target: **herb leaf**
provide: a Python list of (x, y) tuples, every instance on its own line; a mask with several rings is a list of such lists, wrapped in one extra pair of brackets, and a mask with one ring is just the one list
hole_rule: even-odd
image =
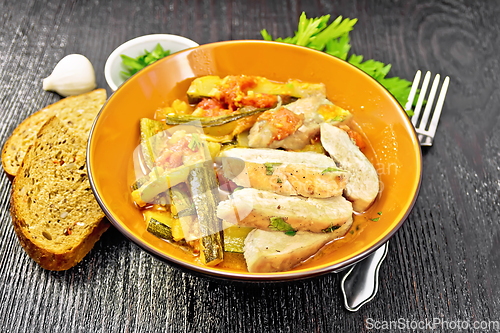
[(188, 145), (188, 148), (193, 151), (197, 151), (198, 149), (202, 147), (202, 143), (201, 143), (198, 135), (194, 133), (192, 134), (192, 138)]
[(343, 171), (337, 168), (329, 167), (327, 168), (321, 172), (321, 175), (324, 175), (325, 173), (337, 171)]
[(333, 223), (330, 225), (331, 226), (322, 230), (325, 234), (326, 233), (332, 232), (340, 228), (340, 226), (336, 225), (334, 227)]
[(143, 68), (144, 67), (142, 63), (138, 60), (125, 55), (121, 55), (122, 61), (124, 65), (130, 67), (132, 71), (133, 70), (139, 70)]
[(276, 231), (281, 231), (285, 232), (285, 234), (289, 236), (293, 236), (296, 234), (296, 230), (292, 229), (294, 228), (282, 218), (280, 217), (271, 217), (270, 220), (269, 229)]
[(266, 175), (272, 175), (274, 171), (274, 167), (281, 165), (283, 163), (264, 163), (264, 165), (266, 169)]
[(378, 222), (380, 218), (381, 217), (377, 217), (375, 218), (369, 219), (374, 222)]
[[(278, 38), (274, 41), (289, 43), (304, 46), (328, 53), (350, 63), (370, 75), (386, 88), (397, 100), (403, 107), (406, 104), (411, 86), (411, 82), (397, 77), (385, 78), (390, 71), (391, 65), (374, 60), (368, 60), (363, 62), (363, 57), (358, 55), (352, 55), (347, 61), (347, 55), (351, 48), (349, 34), (358, 20), (353, 19), (338, 17), (328, 26), (330, 15), (307, 19), (304, 11), (300, 17), (297, 31), (294, 36), (285, 38)], [(264, 39), (271, 41), (273, 40), (272, 36), (264, 29), (261, 33)], [(408, 116), (413, 116), (413, 110), (407, 111)]]
[[(307, 46), (314, 49), (318, 50), (323, 51), (329, 41), (334, 40), (343, 36), (348, 36), (348, 34), (353, 28), (358, 19), (351, 19), (347, 18), (342, 20), (342, 16), (339, 16), (328, 26), (322, 31), (315, 36), (311, 38), (311, 42)], [(327, 25), (328, 19), (325, 22), (325, 26)], [(303, 13), (304, 17), (306, 15)], [(345, 40), (342, 42), (345, 43)]]
[[(404, 106), (408, 99), (412, 82), (396, 77), (390, 78), (385, 77), (388, 73), (391, 67), (391, 64), (386, 65), (381, 62), (373, 60), (368, 60), (363, 63), (363, 56), (352, 54), (348, 61), (348, 62), (357, 67), (371, 76), (384, 86), (396, 98), (400, 104)], [(407, 112), (408, 116), (412, 116), (414, 111), (409, 110)]]
[(244, 189), (244, 187), (242, 186), (236, 186), (238, 187), (234, 188), (233, 192), (231, 193), (233, 193), (240, 190)]
[(347, 55), (351, 48), (350, 41), (348, 34), (346, 34), (337, 39), (333, 39), (327, 42), (326, 44), (326, 48), (325, 52), (329, 54), (337, 57), (343, 60), (347, 60)]
[(151, 64), (160, 59), (170, 55), (170, 50), (164, 50), (160, 44), (158, 43), (154, 50), (151, 52), (145, 50), (143, 55), (141, 55), (134, 59), (134, 58), (121, 54), (122, 62), (124, 66), (128, 67), (128, 72), (123, 71), (121, 72), (124, 76), (129, 77), (145, 67)]

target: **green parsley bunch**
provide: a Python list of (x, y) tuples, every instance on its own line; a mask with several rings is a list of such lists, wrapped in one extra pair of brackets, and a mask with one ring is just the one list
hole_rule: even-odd
[[(285, 38), (277, 38), (275, 41), (299, 45), (322, 51), (346, 61), (360, 69), (372, 77), (385, 87), (396, 99), (403, 106), (406, 104), (411, 87), (411, 82), (407, 80), (396, 77), (386, 78), (391, 68), (390, 64), (385, 64), (379, 61), (373, 60), (369, 60), (363, 61), (363, 56), (352, 54), (348, 59), (348, 54), (351, 48), (349, 34), (357, 21), (357, 19), (342, 18), (342, 16), (337, 17), (331, 24), (327, 24), (331, 15), (322, 16), (318, 18), (307, 18), (305, 13), (303, 12), (300, 17), (297, 31), (294, 36)], [(272, 37), (264, 28), (261, 32), (264, 40), (273, 41)], [(413, 110), (407, 111), (408, 116), (413, 116)]]

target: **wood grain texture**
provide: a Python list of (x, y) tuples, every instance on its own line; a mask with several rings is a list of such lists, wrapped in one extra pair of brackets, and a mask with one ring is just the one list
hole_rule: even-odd
[(500, 116), (500, 62), (500, 4), (496, 1), (400, 1), (300, 1), (296, 0), (256, 1), (179, 0), (167, 1), (25, 1), (3, 0), (0, 4), (0, 143), (4, 144), (13, 129), (27, 116), (60, 98), (55, 94), (43, 91), (41, 80), (49, 74), (59, 59), (69, 53), (83, 53), (95, 66), (98, 86), (107, 88), (103, 73), (106, 57), (122, 42), (142, 34), (167, 33), (183, 35), (201, 44), (230, 39), (261, 39), (260, 30), (265, 28), (275, 37), (292, 35), (302, 10), (310, 17), (328, 14), (360, 19), (351, 35), (352, 52), (392, 64), (391, 74), (411, 79), (418, 68), (451, 76), (451, 83), (434, 146), (423, 150), (424, 175), (420, 195), (408, 220), (392, 239), (388, 256), (381, 269), (380, 289), (376, 298), (356, 313), (349, 313), (343, 308), (339, 285), (341, 275), (330, 274), (309, 280), (276, 284), (248, 284), (217, 281), (179, 271), (149, 256), (111, 228), (77, 267), (65, 272), (49, 272), (38, 267), (22, 250), (13, 231), (9, 211), (10, 184), (4, 174), (0, 178), (0, 332), (334, 332), (366, 332), (365, 320), (432, 320), (436, 318), (467, 321), (500, 320)]

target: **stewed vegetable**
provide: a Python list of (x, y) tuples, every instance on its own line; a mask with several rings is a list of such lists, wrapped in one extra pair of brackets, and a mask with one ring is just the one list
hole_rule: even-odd
[[(322, 83), (306, 83), (294, 80), (283, 83), (273, 82), (265, 78), (241, 75), (224, 77), (208, 76), (194, 79), (187, 92), (188, 103), (178, 100), (156, 111), (156, 119), (144, 119), (140, 121), (141, 138), (140, 151), (142, 170), (132, 188), (132, 198), (143, 213), (148, 231), (160, 238), (188, 249), (201, 264), (209, 266), (231, 265), (231, 260), (226, 263), (225, 256), (246, 261), (249, 272), (268, 272), (291, 269), (316, 252), (326, 243), (345, 235), (353, 224), (353, 204), (343, 197), (349, 188), (348, 198), (362, 197), (364, 207), (376, 199), (361, 193), (352, 193), (351, 178), (358, 183), (364, 179), (348, 161), (355, 157), (361, 160), (360, 147), (364, 146), (363, 137), (348, 127), (353, 114), (326, 99), (326, 89)], [(331, 140), (322, 140), (331, 137), (330, 126), (343, 133), (348, 138), (341, 149), (332, 149)], [(363, 162), (363, 170), (375, 171), (366, 158)], [(370, 189), (369, 193), (378, 193), (378, 187)], [(376, 182), (371, 177), (369, 185), (374, 187)], [(324, 147), (331, 153), (326, 156)]]

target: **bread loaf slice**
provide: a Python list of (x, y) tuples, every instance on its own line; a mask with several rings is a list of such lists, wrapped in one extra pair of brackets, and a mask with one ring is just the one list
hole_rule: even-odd
[(65, 124), (73, 129), (81, 136), (87, 138), (94, 120), (106, 100), (107, 95), (105, 89), (97, 89), (88, 93), (76, 96), (67, 97), (35, 113), (23, 121), (14, 131), (5, 144), (3, 149), (1, 158), (4, 171), (10, 176), (14, 178), (28, 148), (32, 145), (41, 126), (51, 117), (56, 116)]
[(30, 257), (44, 268), (50, 270), (66, 270), (77, 264), (91, 249), (109, 225), (93, 194), (87, 174), (86, 163), (86, 139), (79, 136), (66, 126), (56, 117), (51, 117), (41, 128), (34, 143), (28, 150), (13, 182), (11, 197), (11, 212), (14, 228), (21, 244)]

